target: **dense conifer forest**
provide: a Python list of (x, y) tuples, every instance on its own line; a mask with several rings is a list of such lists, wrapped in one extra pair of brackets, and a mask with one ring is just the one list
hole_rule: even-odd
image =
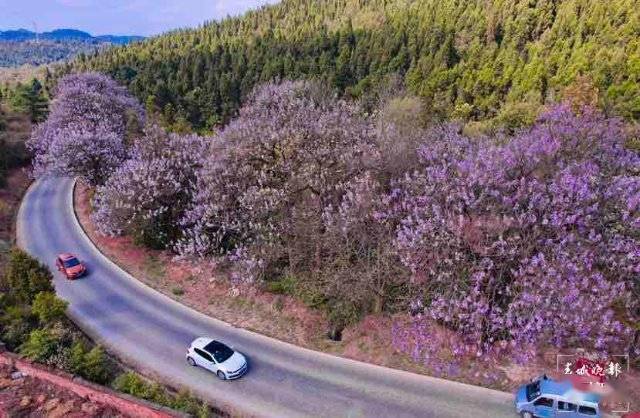
[(587, 78), (598, 91), (599, 105), (608, 112), (636, 120), (640, 117), (640, 10), (634, 0), (429, 0), (285, 0), (238, 17), (210, 23), (196, 29), (179, 30), (139, 43), (80, 58), (61, 71), (89, 69), (103, 71), (128, 84), (135, 95), (150, 107), (163, 113), (168, 125), (178, 122), (200, 129), (208, 129), (228, 121), (237, 111), (243, 99), (257, 84), (274, 79), (316, 78), (327, 81), (340, 93), (368, 101), (389, 74), (400, 75), (409, 91), (423, 99), (426, 119), (452, 117), (464, 120), (498, 120), (517, 125), (528, 121), (542, 104), (559, 100), (565, 88), (581, 77)]

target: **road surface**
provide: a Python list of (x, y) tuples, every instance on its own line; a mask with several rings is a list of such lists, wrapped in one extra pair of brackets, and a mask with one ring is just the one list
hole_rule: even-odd
[[(498, 418), (515, 416), (510, 394), (361, 363), (304, 349), (235, 327), (201, 314), (182, 305), (140, 283), (99, 253), (77, 223), (72, 206), (73, 180), (54, 178), (35, 182), (25, 196), (18, 217), (18, 245), (46, 264), (55, 272), (54, 259), (59, 252), (73, 252), (87, 263), (90, 274), (82, 280), (68, 281), (55, 273), (55, 285), (58, 295), (69, 302), (69, 314), (82, 329), (113, 352), (145, 371), (175, 386), (185, 386), (202, 398), (249, 416), (288, 417), (449, 417)], [(202, 369), (190, 367), (185, 360), (186, 346), (197, 336), (212, 336), (232, 345), (247, 356), (250, 366), (248, 374), (239, 380), (224, 382)]]

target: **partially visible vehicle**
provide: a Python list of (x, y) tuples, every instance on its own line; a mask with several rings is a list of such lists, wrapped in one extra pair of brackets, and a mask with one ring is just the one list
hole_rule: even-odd
[(86, 266), (75, 256), (71, 254), (67, 253), (59, 254), (56, 260), (56, 266), (58, 270), (64, 274), (67, 278), (71, 280), (76, 279), (80, 277), (86, 273)]
[(640, 418), (640, 411), (636, 411), (638, 412), (631, 412), (626, 414), (621, 417), (623, 418)]
[(553, 417), (572, 418), (602, 418), (599, 406), (600, 395), (576, 390), (572, 383), (568, 381), (556, 381), (549, 378), (545, 375), (519, 388), (516, 394), (515, 405), (517, 412), (523, 418), (549, 418)]
[(240, 378), (248, 369), (248, 364), (246, 358), (240, 353), (223, 343), (207, 337), (199, 337), (192, 342), (187, 350), (186, 357), (188, 363), (192, 366), (198, 366), (208, 370), (216, 374), (219, 379), (224, 380), (230, 380)]

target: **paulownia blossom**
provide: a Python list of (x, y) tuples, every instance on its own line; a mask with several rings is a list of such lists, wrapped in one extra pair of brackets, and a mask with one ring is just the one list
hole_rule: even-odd
[[(419, 151), (424, 169), (397, 182), (388, 198), (389, 209), (382, 217), (397, 220), (399, 226), (395, 244), (404, 263), (412, 272), (413, 281), (423, 288), (424, 310), (418, 321), (434, 321), (459, 332), (461, 339), (456, 351), (477, 353), (490, 350), (499, 339), (521, 346), (543, 343), (558, 346), (579, 346), (618, 352), (634, 347), (638, 338), (629, 325), (629, 321), (638, 320), (638, 298), (632, 296), (639, 286), (640, 258), (639, 222), (640, 160), (638, 154), (624, 148), (626, 134), (621, 120), (606, 118), (592, 109), (585, 109), (577, 116), (566, 106), (557, 106), (541, 116), (536, 125), (504, 144), (491, 141), (464, 138), (452, 126), (434, 131)], [(401, 340), (425, 341), (417, 336), (398, 331)], [(411, 350), (422, 351), (415, 345)]]
[(201, 166), (208, 152), (210, 139), (192, 135), (168, 134), (156, 126), (148, 126), (144, 136), (135, 142), (130, 152), (131, 156), (110, 176), (105, 185), (98, 187), (93, 203), (95, 210), (92, 217), (102, 233), (108, 235), (130, 234), (139, 242), (154, 248), (164, 248), (174, 242), (179, 236), (178, 222), (192, 199), (195, 191), (196, 182), (195, 173)]
[(284, 268), (300, 265), (308, 266), (319, 261), (319, 242), (314, 239), (323, 232), (322, 215), (327, 205), (339, 203), (346, 183), (363, 172), (371, 155), (375, 155), (373, 130), (352, 105), (327, 96), (317, 84), (308, 82), (285, 82), (277, 85), (267, 85), (257, 89), (240, 113), (217, 137), (210, 156), (198, 174), (197, 191), (193, 206), (181, 223), (188, 231), (176, 247), (181, 253), (209, 256), (233, 251), (233, 260), (244, 267), (241, 275), (249, 281), (282, 272)]
[(113, 170), (123, 162), (127, 155), (125, 143), (128, 124), (132, 119), (142, 122), (144, 117), (141, 107), (125, 88), (106, 76), (95, 73), (82, 73), (67, 76), (61, 79), (56, 90), (49, 117), (45, 122), (36, 127), (28, 144), (34, 155), (33, 163), (35, 176), (50, 175), (63, 175), (80, 177), (92, 185), (102, 184)]

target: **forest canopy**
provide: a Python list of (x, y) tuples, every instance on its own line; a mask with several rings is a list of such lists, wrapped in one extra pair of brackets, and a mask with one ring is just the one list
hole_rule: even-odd
[(204, 131), (227, 122), (236, 114), (243, 100), (257, 84), (272, 80), (311, 78), (320, 79), (346, 95), (368, 100), (388, 74), (397, 74), (403, 79), (409, 92), (421, 97), (427, 118), (453, 117), (467, 121), (497, 119), (517, 127), (533, 120), (541, 105), (560, 100), (567, 88), (581, 78), (587, 79), (598, 96), (598, 105), (607, 112), (635, 120), (640, 119), (640, 11), (631, 0), (471, 0), (286, 0), (240, 16), (210, 23), (196, 29), (179, 30), (142, 42), (82, 57), (60, 69), (62, 74), (74, 70), (96, 70), (104, 72), (129, 85), (133, 93), (152, 110), (162, 114), (167, 126), (182, 124)]

